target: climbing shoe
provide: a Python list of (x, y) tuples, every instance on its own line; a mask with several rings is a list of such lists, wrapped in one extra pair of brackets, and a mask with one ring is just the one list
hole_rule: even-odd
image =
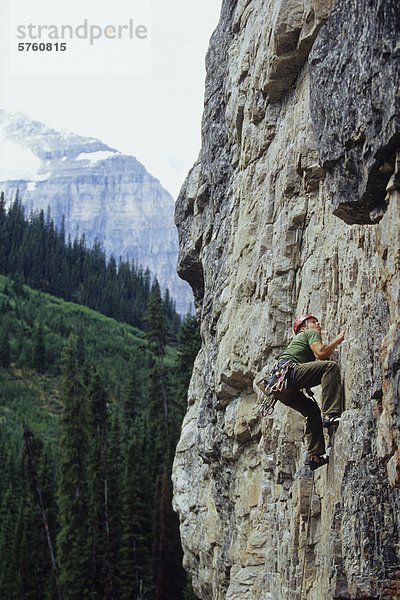
[(322, 419), (322, 423), (324, 428), (337, 428), (338, 425), (340, 421), (340, 416), (329, 416)]
[(311, 470), (314, 471), (319, 468), (323, 466), (329, 462), (329, 457), (326, 455), (313, 455), (309, 457), (309, 459), (308, 464)]

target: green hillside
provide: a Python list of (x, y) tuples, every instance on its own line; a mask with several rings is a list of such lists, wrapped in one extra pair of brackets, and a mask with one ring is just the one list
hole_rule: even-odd
[(0, 563), (0, 598), (42, 598), (161, 598), (177, 600), (185, 597), (186, 577), (181, 566), (181, 552), (176, 518), (172, 511), (170, 474), (174, 450), (186, 404), (186, 390), (198, 344), (197, 323), (189, 316), (183, 323), (177, 349), (167, 345), (168, 333), (158, 286), (153, 286), (145, 319), (147, 332), (104, 316), (88, 308), (39, 292), (0, 276), (0, 457), (2, 468), (0, 487), (0, 555), (7, 558)]
[[(107, 257), (103, 248), (96, 242), (92, 247), (88, 247), (84, 236), (66, 240), (63, 224), (58, 230), (53, 222), (49, 213), (45, 216), (43, 211), (35, 212), (26, 215), (18, 193), (8, 205), (3, 193), (0, 193), (0, 273), (43, 292), (93, 309), (107, 316), (145, 330), (149, 300), (156, 281), (152, 279), (149, 269), (145, 269), (128, 259), (116, 261), (114, 256)], [(175, 309), (175, 301), (170, 297), (169, 290), (165, 290), (161, 304), (165, 320), (172, 335), (176, 335), (181, 325), (181, 320)]]
[[(107, 383), (107, 389), (118, 398), (124, 391), (131, 361), (137, 356), (143, 357), (147, 346), (144, 333), (137, 328), (116, 321), (88, 308), (49, 295), (15, 283), (0, 274), (0, 338), (3, 354), (7, 336), (10, 349), (10, 358), (6, 365), (12, 364), (16, 375), (23, 373), (24, 377), (35, 376), (28, 371), (35, 369), (35, 360), (40, 362), (39, 371), (57, 377), (60, 373), (60, 358), (62, 350), (69, 336), (73, 334), (84, 343), (85, 359), (90, 362), (94, 362)], [(165, 362), (172, 367), (176, 358), (176, 350), (167, 346)], [(43, 331), (44, 353), (38, 343), (38, 336), (40, 327)]]

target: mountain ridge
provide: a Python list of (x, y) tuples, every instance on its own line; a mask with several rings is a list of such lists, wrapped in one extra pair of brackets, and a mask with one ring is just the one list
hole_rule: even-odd
[(0, 109), (0, 140), (3, 150), (3, 169), (0, 173), (0, 187), (10, 201), (18, 189), (23, 204), (27, 210), (49, 210), (57, 227), (64, 220), (66, 234), (72, 237), (84, 234), (88, 244), (92, 246), (95, 241), (100, 242), (108, 255), (132, 259), (157, 277), (163, 290), (168, 288), (176, 303), (178, 312), (184, 314), (190, 310), (192, 296), (189, 286), (178, 278), (176, 271), (178, 240), (174, 220), (174, 202), (171, 196), (134, 156), (124, 154), (95, 138), (88, 138), (69, 132), (59, 132), (20, 113), (11, 115)]

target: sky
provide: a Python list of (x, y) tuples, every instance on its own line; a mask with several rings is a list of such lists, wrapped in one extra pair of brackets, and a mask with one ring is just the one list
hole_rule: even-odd
[[(94, 137), (124, 153), (134, 155), (146, 168), (176, 198), (186, 175), (196, 159), (200, 149), (201, 121), (203, 106), (205, 71), (204, 63), (210, 37), (218, 22), (222, 0), (85, 0), (0, 0), (0, 71), (1, 75), (0, 108), (12, 113), (22, 112), (56, 130), (68, 130), (80, 135)], [(33, 51), (29, 43), (52, 44), (51, 50)], [(61, 41), (66, 43), (66, 50), (61, 53), (60, 48)], [(22, 44), (23, 50), (18, 52), (18, 44)]]

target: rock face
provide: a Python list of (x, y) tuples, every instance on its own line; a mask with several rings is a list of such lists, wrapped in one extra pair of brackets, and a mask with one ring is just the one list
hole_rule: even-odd
[[(186, 315), (192, 302), (190, 287), (176, 276), (176, 265), (178, 253), (178, 242), (174, 218), (174, 201), (170, 195), (135, 157), (123, 154), (93, 138), (86, 138), (70, 133), (57, 132), (20, 114), (10, 115), (0, 110), (0, 133), (5, 159), (10, 153), (9, 162), (13, 172), (7, 172), (3, 163), (1, 167), (3, 181), (0, 186), (9, 198), (19, 189), (22, 201), (28, 210), (50, 210), (54, 222), (59, 226), (64, 216), (66, 233), (72, 237), (84, 234), (88, 245), (92, 245), (96, 239), (101, 242), (108, 255), (132, 259), (155, 274), (163, 288), (168, 287), (176, 302), (178, 312)], [(18, 172), (18, 162), (22, 166)]]
[(393, 171), (396, 151), (400, 146), (400, 52), (399, 47), (400, 13), (398, 4), (394, 2), (346, 2), (339, 2), (333, 18), (328, 21), (312, 50), (310, 57), (311, 73), (311, 112), (318, 144), (320, 162), (326, 172), (327, 189), (335, 214), (348, 223), (370, 223), (380, 221), (385, 211), (386, 186)]
[[(203, 600), (313, 600), (370, 598), (393, 599), (400, 597), (400, 430), (400, 326), (399, 303), (400, 269), (400, 151), (398, 119), (398, 9), (396, 1), (343, 0), (339, 2), (316, 0), (226, 0), (208, 54), (202, 150), (182, 189), (175, 211), (180, 241), (179, 273), (192, 285), (202, 334), (202, 347), (195, 364), (188, 397), (188, 409), (174, 463), (174, 505), (180, 517), (185, 568), (192, 574), (195, 593)], [(303, 418), (279, 403), (271, 416), (262, 419), (256, 403), (262, 398), (258, 383), (290, 339), (293, 316), (310, 311), (322, 321), (325, 342), (344, 328), (347, 340), (340, 346), (339, 354), (346, 408), (334, 439), (329, 465), (312, 474), (304, 465)]]

